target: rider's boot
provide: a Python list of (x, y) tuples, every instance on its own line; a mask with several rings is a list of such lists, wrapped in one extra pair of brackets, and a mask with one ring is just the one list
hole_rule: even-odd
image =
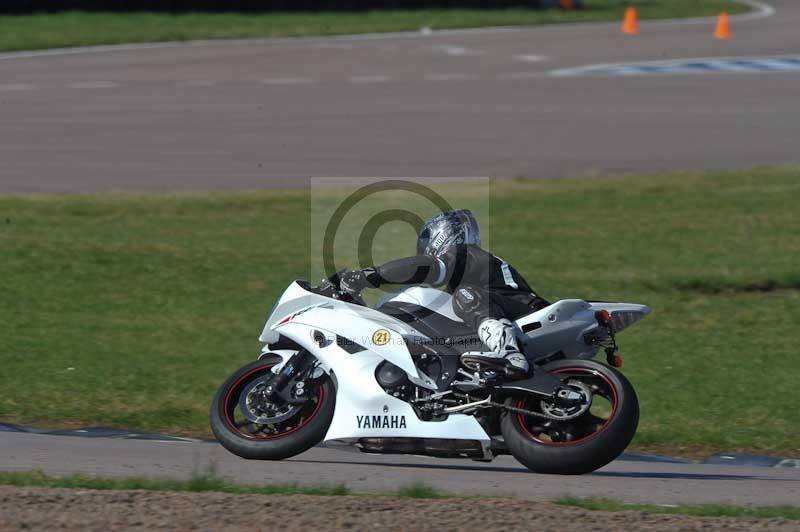
[(472, 353), (464, 353), (461, 361), (494, 365), (502, 361), (508, 375), (515, 378), (525, 377), (529, 372), (530, 366), (525, 356), (519, 350), (514, 324), (509, 319), (486, 319), (479, 325), (478, 332), (479, 337), (484, 344), (492, 350), (488, 352)]

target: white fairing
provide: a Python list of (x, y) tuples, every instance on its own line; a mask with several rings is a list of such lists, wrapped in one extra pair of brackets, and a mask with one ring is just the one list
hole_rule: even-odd
[[(416, 369), (404, 338), (424, 338), (419, 332), (403, 322), (373, 309), (336, 300), (310, 292), (295, 281), (282, 295), (268, 319), (260, 337), (261, 342), (274, 343), (282, 335), (296, 342), (316, 357), (323, 369), (335, 377), (337, 390), (335, 412), (325, 440), (376, 437), (436, 438), (490, 441), (489, 436), (474, 417), (453, 412), (445, 421), (421, 421), (409, 404), (388, 394), (378, 383), (375, 376), (377, 366), (385, 360), (404, 370), (411, 381), (421, 387), (436, 390), (436, 384)], [(595, 355), (600, 347), (585, 344), (584, 335), (598, 327), (595, 312), (604, 309), (617, 316), (622, 328), (651, 312), (647, 306), (624, 303), (592, 303), (581, 300), (563, 300), (515, 321), (527, 336), (524, 343), (525, 355), (534, 359), (560, 351), (569, 357), (589, 358)], [(437, 289), (414, 287), (385, 297), (381, 304), (391, 301), (410, 303), (428, 308), (454, 321), (461, 321), (452, 311), (452, 299), (448, 294)], [(351, 353), (337, 342), (337, 336), (358, 344), (363, 350)], [(277, 351), (284, 358), (287, 351)]]
[(409, 303), (421, 306), (434, 311), (454, 321), (463, 322), (454, 312), (452, 306), (452, 296), (446, 292), (437, 289), (421, 287), (411, 287), (402, 291), (389, 294), (383, 297), (375, 307), (378, 307), (390, 301), (397, 302)]
[[(461, 414), (452, 414), (445, 421), (428, 422), (420, 420), (409, 404), (387, 394), (375, 379), (376, 368), (384, 359), (403, 369), (414, 383), (424, 387), (435, 389), (435, 384), (417, 370), (402, 336), (421, 337), (418, 332), (402, 322), (375, 310), (313, 294), (305, 290), (298, 283), (293, 283), (282, 296), (268, 319), (260, 338), (264, 342), (277, 341), (276, 333), (292, 339), (314, 355), (324, 369), (335, 377), (337, 386), (335, 414), (325, 440), (376, 437), (440, 438), (489, 441), (489, 437), (474, 417)], [(363, 346), (366, 350), (351, 354), (336, 343), (337, 335)], [(382, 346), (372, 340), (377, 331), (388, 331), (388, 336), (381, 339)], [(314, 338), (315, 331), (321, 332), (325, 339), (321, 346)]]
[[(524, 343), (526, 355), (534, 359), (541, 358), (562, 350), (567, 357), (584, 358), (593, 358), (601, 348), (594, 346), (588, 346), (583, 340), (584, 334), (597, 327), (596, 311), (605, 309), (614, 316), (620, 313), (639, 317), (630, 318), (624, 327), (617, 325), (616, 331), (620, 332), (626, 327), (650, 313), (649, 307), (640, 304), (604, 302), (589, 302), (577, 299), (559, 301), (515, 321), (522, 331), (534, 324), (539, 324), (525, 334)], [(378, 303), (377, 308), (390, 301), (416, 304), (436, 312), (456, 322), (463, 322), (454, 312), (452, 306), (452, 297), (447, 293), (433, 288), (413, 287), (386, 296)]]
[[(576, 299), (558, 301), (551, 305), (517, 320), (516, 324), (525, 332), (524, 351), (529, 358), (537, 359), (561, 351), (568, 357), (581, 358), (593, 358), (597, 353), (600, 347), (587, 345), (584, 340), (585, 335), (598, 327), (596, 313), (601, 310), (607, 310), (613, 317), (617, 313), (629, 313), (642, 318), (651, 312), (648, 306), (628, 303), (590, 302)], [(621, 327), (616, 330), (621, 333)]]

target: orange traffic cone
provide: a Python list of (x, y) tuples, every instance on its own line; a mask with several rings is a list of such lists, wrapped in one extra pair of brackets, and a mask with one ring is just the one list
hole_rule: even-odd
[(625, 14), (622, 26), (622, 33), (628, 35), (637, 35), (639, 32), (637, 10), (633, 7), (628, 7), (625, 12)]
[(732, 33), (730, 27), (729, 17), (726, 12), (722, 12), (719, 16), (714, 36), (716, 39), (725, 40), (732, 38)]

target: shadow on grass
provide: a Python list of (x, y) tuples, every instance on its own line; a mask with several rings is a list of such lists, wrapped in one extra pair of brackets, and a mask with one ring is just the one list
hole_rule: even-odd
[(744, 280), (717, 278), (701, 278), (673, 281), (673, 286), (679, 290), (695, 292), (706, 294), (765, 293), (786, 290), (800, 290), (800, 274), (789, 274), (782, 277)]

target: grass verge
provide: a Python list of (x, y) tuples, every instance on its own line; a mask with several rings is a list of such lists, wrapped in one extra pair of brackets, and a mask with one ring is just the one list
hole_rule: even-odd
[[(218, 492), (240, 494), (336, 496), (355, 495), (345, 484), (329, 486), (304, 486), (293, 484), (245, 485), (233, 483), (217, 475), (214, 468), (210, 466), (207, 470), (195, 472), (189, 481), (162, 479), (130, 478), (106, 478), (80, 474), (57, 477), (48, 476), (39, 471), (29, 472), (0, 472), (0, 485), (60, 488), (107, 490), (133, 490), (195, 492)], [(398, 488), (398, 490), (376, 495), (424, 499), (435, 499), (447, 497), (434, 487), (421, 483), (417, 483)]]
[(424, 27), (439, 29), (619, 20), (626, 5), (636, 5), (643, 19), (714, 15), (723, 10), (733, 13), (747, 12), (747, 6), (728, 0), (645, 0), (626, 2), (619, 0), (586, 0), (586, 9), (570, 11), (525, 9), (457, 9), (389, 10), (362, 12), (346, 12), (239, 14), (188, 13), (184, 14), (131, 13), (127, 14), (75, 12), (47, 14), (0, 16), (0, 51), (28, 50), (64, 47), (143, 42), (181, 41), (199, 39), (311, 36), (416, 30)]
[[(0, 197), (0, 293), (3, 299), (0, 339), (3, 367), (0, 373), (0, 419), (25, 424), (98, 424), (198, 436), (208, 436), (208, 405), (217, 386), (239, 366), (255, 358), (260, 347), (256, 339), (272, 303), (292, 279), (309, 276), (310, 234), (322, 231), (311, 221), (308, 192), (263, 191), (244, 193), (45, 195)], [(576, 297), (647, 303), (654, 314), (619, 336), (626, 373), (637, 389), (643, 411), (635, 446), (680, 453), (745, 450), (800, 457), (796, 430), (800, 423), (800, 409), (796, 409), (796, 349), (800, 342), (800, 284), (796, 273), (800, 248), (796, 201), (800, 194), (800, 169), (789, 168), (598, 179), (502, 181), (493, 186), (491, 198), (469, 187), (446, 185), (441, 188), (453, 205), (477, 206), (489, 249), (517, 266), (539, 293), (551, 300)], [(377, 234), (375, 261), (414, 253), (415, 235), (403, 224), (395, 232)], [(355, 227), (365, 219), (352, 217)]]
[(594, 511), (618, 512), (623, 511), (639, 511), (649, 513), (681, 515), (700, 517), (726, 517), (737, 518), (782, 519), (800, 520), (800, 506), (739, 506), (712, 504), (696, 505), (669, 505), (631, 504), (604, 498), (594, 498), (588, 499), (573, 497), (562, 497), (552, 502), (560, 505), (576, 507)]
[(259, 486), (235, 484), (216, 475), (213, 470), (195, 473), (189, 481), (162, 479), (128, 478), (106, 478), (79, 474), (60, 477), (52, 477), (39, 472), (0, 472), (0, 485), (61, 488), (109, 490), (137, 490), (191, 492), (219, 492), (241, 494), (339, 496), (352, 494), (346, 485), (306, 487), (293, 484), (276, 484)]
[(441, 492), (432, 486), (419, 482), (398, 489), (395, 494), (398, 496), (411, 498), (430, 499), (437, 499), (447, 497)]
[[(345, 485), (313, 487), (294, 485), (239, 485), (220, 478), (210, 468), (208, 471), (197, 473), (188, 481), (134, 478), (124, 479), (95, 477), (87, 475), (72, 475), (61, 477), (52, 477), (39, 472), (0, 472), (0, 485), (24, 487), (39, 487), (102, 490), (135, 490), (189, 492), (217, 492), (239, 494), (336, 496), (354, 495), (361, 496), (398, 497), (420, 499), (464, 498), (459, 495), (446, 494), (427, 484), (419, 483), (403, 487), (394, 492), (367, 495), (354, 493)], [(551, 501), (558, 505), (583, 508), (587, 510), (608, 512), (637, 511), (649, 513), (681, 515), (700, 517), (719, 517), (800, 520), (800, 506), (768, 506), (764, 507), (717, 505), (652, 505), (623, 503), (612, 499), (598, 498), (589, 499), (567, 496)]]

